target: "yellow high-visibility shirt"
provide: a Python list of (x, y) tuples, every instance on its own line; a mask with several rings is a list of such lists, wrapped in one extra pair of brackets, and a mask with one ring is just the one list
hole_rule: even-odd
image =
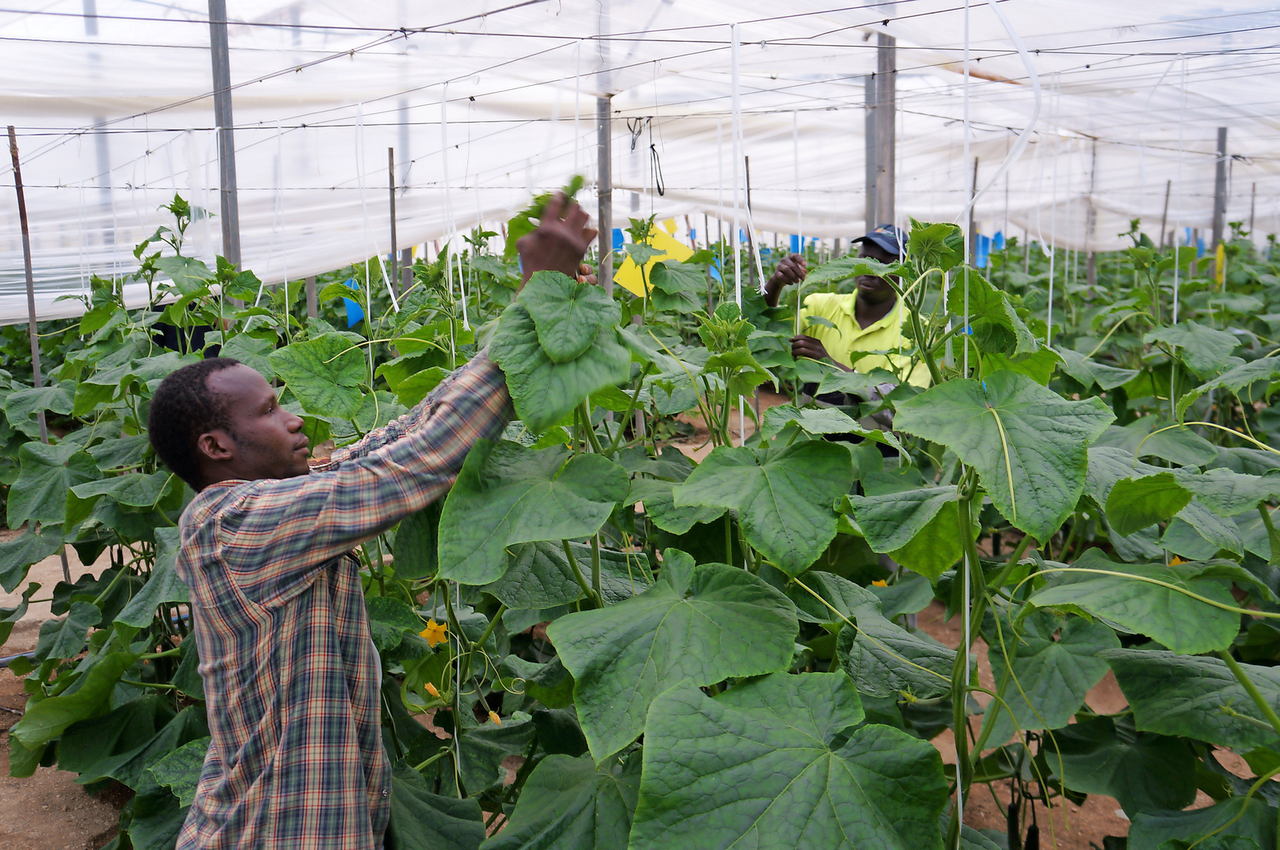
[[(925, 388), (931, 383), (927, 365), (920, 359), (912, 367), (912, 358), (899, 353), (914, 347), (902, 335), (902, 326), (908, 319), (900, 298), (886, 316), (864, 328), (859, 325), (855, 314), (856, 294), (816, 293), (806, 297), (801, 313), (801, 333), (819, 340), (835, 361), (860, 373), (867, 373), (877, 368), (886, 369), (915, 386)], [(811, 316), (831, 322), (835, 329), (806, 321)], [(885, 354), (868, 354), (851, 363), (852, 352), (885, 352)]]

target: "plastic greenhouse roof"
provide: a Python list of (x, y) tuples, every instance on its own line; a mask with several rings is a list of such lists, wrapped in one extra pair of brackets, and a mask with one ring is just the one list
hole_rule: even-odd
[[(1029, 127), (1025, 152), (975, 203), (981, 233), (1005, 230), (1079, 251), (1117, 249), (1132, 217), (1155, 233), (1169, 192), (1166, 231), (1211, 226), (1217, 126), (1228, 127), (1228, 221), (1255, 221), (1257, 233), (1280, 233), (1280, 64), (1280, 12), (1261, 3), (1121, 3), (1092, 0), (973, 1), (967, 16), (971, 79), (964, 81), (964, 0), (912, 0), (855, 4), (697, 0), (555, 0), (449, 3), (427, 0), (228, 2), (228, 9), (243, 264), (268, 282), (293, 281), (389, 250), (387, 147), (396, 147), (399, 246), (428, 243), (486, 222), (492, 229), (538, 191), (596, 171), (596, 96), (613, 94), (614, 225), (632, 214), (671, 216), (701, 232), (735, 218), (731, 23), (738, 23), (742, 150), (750, 159), (752, 221), (756, 231), (846, 239), (864, 232), (864, 81), (875, 69), (877, 32), (898, 39), (898, 218), (961, 220), (975, 156), (979, 188), (989, 183), (1019, 134)], [(78, 314), (79, 302), (55, 299), (85, 291), (89, 275), (133, 270), (132, 246), (167, 220), (158, 207), (176, 193), (216, 213), (218, 175), (206, 2), (198, 0), (0, 0), (0, 110), (17, 128), (32, 234), (39, 315), (48, 318)], [(0, 322), (25, 320), (26, 302), (12, 168), (0, 167)], [(207, 218), (192, 225), (187, 252), (209, 261), (220, 249), (220, 226)], [(1008, 29), (1024, 42), (1038, 91)], [(595, 213), (591, 188), (581, 199)]]

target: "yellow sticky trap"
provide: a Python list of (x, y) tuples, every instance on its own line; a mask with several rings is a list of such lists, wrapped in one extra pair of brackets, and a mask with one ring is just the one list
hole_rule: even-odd
[[(656, 228), (651, 230), (647, 244), (654, 248), (664, 251), (664, 254), (653, 257), (645, 266), (642, 274), (641, 268), (628, 256), (615, 272), (614, 281), (639, 297), (643, 295), (644, 282), (657, 262), (670, 259), (682, 262), (694, 254), (692, 249), (661, 229)], [(674, 219), (669, 222), (674, 225)]]
[(1224, 243), (1219, 242), (1215, 254), (1215, 280), (1220, 287), (1224, 281), (1226, 260)]

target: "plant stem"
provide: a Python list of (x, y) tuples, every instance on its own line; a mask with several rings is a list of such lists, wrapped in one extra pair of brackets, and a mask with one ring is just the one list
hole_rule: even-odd
[(563, 550), (577, 582), (587, 596), (589, 600), (591, 600), (595, 607), (603, 607), (600, 599), (594, 590), (584, 577), (573, 554), (569, 541), (566, 539), (562, 539)]
[(637, 405), (639, 397), (644, 381), (652, 368), (652, 363), (646, 363), (638, 379), (635, 391), (629, 401), (626, 411), (619, 421), (619, 428), (608, 449), (605, 453), (607, 457), (612, 457), (616, 451), (623, 435), (626, 425)]
[(583, 422), (583, 426), (587, 440), (593, 452), (599, 454), (603, 453), (592, 423), (591, 412), (588, 401), (584, 400), (580, 406), (580, 412)]
[(451, 754), (451, 750), (443, 747), (439, 752), (414, 767), (414, 770), (420, 772), (424, 770), (432, 764)]
[(471, 646), (468, 651), (465, 664), (463, 668), (462, 678), (466, 679), (470, 677), (472, 657), (477, 646), (482, 649), (486, 641), (490, 638), (507, 607), (505, 604), (501, 604), (478, 641)]
[(1276, 713), (1228, 650), (1219, 650), (1218, 654), (1224, 661), (1234, 676), (1250, 696), (1265, 718), (1275, 731), (1280, 735), (1280, 718)]
[(603, 595), (601, 585), (601, 563), (599, 533), (591, 537), (591, 559), (592, 577), (591, 581), (593, 591), (599, 603), (603, 604)]

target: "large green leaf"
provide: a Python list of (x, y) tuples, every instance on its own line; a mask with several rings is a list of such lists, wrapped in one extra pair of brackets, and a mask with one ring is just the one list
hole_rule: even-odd
[(1193, 494), (1180, 483), (1171, 472), (1163, 472), (1152, 475), (1135, 478), (1127, 478), (1117, 481), (1111, 489), (1105, 504), (1108, 520), (1112, 528), (1121, 534), (1128, 535), (1154, 524), (1168, 520), (1189, 504)]
[(899, 429), (948, 446), (965, 462), (975, 467), (998, 510), (1015, 526), (1038, 539), (1047, 539), (1074, 509), (1084, 486), (1087, 447), (1115, 417), (1096, 397), (1083, 401), (1067, 400), (1023, 375), (999, 371), (984, 381), (956, 380), (935, 387), (899, 405), (895, 425)]
[(11, 426), (32, 436), (38, 435), (38, 424), (35, 415), (40, 412), (52, 412), (65, 415), (73, 412), (75, 383), (65, 382), (46, 386), (39, 388), (25, 388), (10, 392), (4, 400), (4, 412)]
[(400, 645), (406, 633), (419, 633), (423, 626), (422, 620), (411, 606), (400, 598), (381, 596), (366, 599), (366, 605), (371, 637), (376, 648), (381, 652), (386, 652), (394, 649)]
[(673, 490), (681, 482), (647, 478), (635, 478), (632, 483), (628, 499), (643, 503), (644, 513), (652, 523), (660, 529), (678, 535), (688, 533), (693, 526), (700, 523), (709, 523), (725, 514), (725, 508), (696, 505), (676, 508), (673, 498)]
[(179, 799), (179, 804), (185, 807), (193, 803), (204, 761), (212, 738), (207, 736), (193, 740), (170, 752), (148, 768), (150, 772), (158, 784), (169, 788)]
[(269, 359), (277, 374), (297, 398), (306, 412), (313, 415), (352, 419), (359, 413), (363, 400), (362, 386), (368, 379), (366, 359), (361, 346), (362, 338), (355, 333), (327, 333), (306, 341), (293, 343), (270, 354)]
[(836, 282), (857, 276), (868, 275), (882, 277), (907, 273), (909, 270), (905, 265), (897, 263), (884, 264), (871, 258), (859, 257), (855, 253), (829, 261), (806, 273), (804, 284), (810, 286)]
[(1115, 447), (1141, 457), (1154, 456), (1180, 465), (1201, 466), (1214, 462), (1218, 455), (1218, 449), (1210, 442), (1186, 426), (1173, 426), (1155, 416), (1143, 416), (1123, 427), (1113, 425), (1105, 430), (1097, 442), (1097, 447)]
[(167, 275), (183, 294), (189, 294), (214, 280), (215, 276), (208, 266), (196, 258), (181, 256), (163, 257), (156, 260), (156, 265), (163, 274)]
[(555, 363), (541, 347), (535, 322), (523, 304), (515, 301), (503, 311), (488, 352), (504, 371), (517, 414), (531, 431), (542, 432), (571, 412), (594, 391), (626, 381), (630, 376), (630, 354), (618, 341), (616, 329), (605, 327), (598, 332), (593, 342), (578, 358), (562, 363)]
[[(497, 581), (485, 586), (484, 590), (512, 609), (543, 609), (571, 603), (582, 596), (583, 591), (574, 574), (561, 542), (536, 541), (513, 547), (510, 553), (510, 565), (506, 573)], [(607, 603), (617, 602), (643, 591), (653, 584), (647, 557), (641, 553), (624, 552), (602, 549), (600, 553), (601, 590)], [(586, 544), (570, 543), (576, 563), (584, 578), (589, 581), (591, 574), (591, 549)]]
[(427, 577), (435, 573), (438, 568), (438, 526), (442, 509), (442, 502), (436, 501), (424, 509), (402, 520), (397, 528), (393, 548), (396, 577), (408, 581)]
[(849, 732), (865, 714), (853, 684), (842, 672), (797, 675), (779, 674), (737, 685), (713, 700), (689, 685), (670, 689), (655, 701), (645, 728), (644, 765), (630, 850), (665, 850), (675, 847), (721, 850), (744, 847), (798, 850), (942, 850), (938, 819), (948, 799), (939, 753), (931, 745), (896, 729), (871, 724)]
[(1109, 391), (1128, 382), (1140, 374), (1138, 370), (1119, 368), (1096, 362), (1073, 350), (1055, 345), (1054, 350), (1060, 355), (1062, 370), (1080, 383), (1087, 389), (1096, 384), (1102, 389)]
[[(1196, 850), (1244, 850), (1248, 845), (1241, 841), (1226, 843), (1233, 836), (1253, 841), (1259, 849), (1276, 847), (1276, 820), (1275, 808), (1256, 798), (1234, 797), (1209, 807), (1181, 812), (1166, 811), (1141, 813), (1135, 816), (1129, 831), (1127, 850), (1167, 850), (1166, 842), (1171, 840), (1185, 840), (1189, 844), (1195, 842)], [(1216, 832), (1215, 838), (1199, 844), (1195, 839)], [(1216, 839), (1221, 840), (1220, 844), (1211, 843)]]
[(780, 449), (756, 449), (722, 446), (715, 449), (673, 494), (676, 506), (702, 506), (735, 509), (749, 543), (757, 548), (764, 556), (790, 575), (799, 575), (822, 554), (836, 534), (837, 516), (831, 506), (837, 498), (847, 493), (853, 482), (853, 471), (849, 453), (844, 447), (822, 441), (807, 441)]
[(390, 818), (387, 830), (387, 845), (402, 850), (477, 850), (485, 837), (483, 814), (475, 797), (462, 799), (433, 793), (420, 773), (405, 765), (396, 765), (392, 777)]
[(988, 740), (993, 746), (1005, 743), (1015, 731), (1057, 729), (1066, 725), (1083, 704), (1088, 691), (1100, 681), (1107, 671), (1107, 664), (1095, 656), (1099, 651), (1120, 646), (1115, 633), (1105, 625), (1078, 617), (1059, 618), (1047, 612), (1036, 612), (1023, 619), (1016, 635), (1003, 615), (998, 621), (1000, 630), (990, 629), (985, 635), (990, 647), (988, 653), (994, 679), (1005, 704), (994, 701), (989, 705), (983, 723), (992, 727)]
[(599, 761), (623, 748), (641, 733), (650, 702), (664, 689), (685, 680), (702, 687), (732, 677), (758, 675), (787, 668), (791, 660), (798, 626), (794, 607), (782, 593), (744, 570), (715, 563), (694, 567), (688, 554), (667, 549), (659, 581), (644, 593), (604, 609), (569, 614), (555, 621), (547, 631), (565, 667), (573, 674), (579, 719), (593, 755)]
[(73, 724), (64, 732), (58, 745), (60, 768), (79, 772), (77, 783), (85, 785), (113, 778), (140, 793), (155, 783), (147, 771), (148, 765), (168, 753), (194, 739), (207, 738), (209, 731), (203, 706), (188, 706), (176, 715), (161, 696), (150, 694), (126, 703), (108, 714)]
[(533, 320), (542, 349), (553, 363), (562, 364), (578, 358), (591, 346), (601, 328), (617, 326), (621, 319), (620, 307), (599, 287), (577, 281), (559, 272), (541, 270), (533, 275), (517, 297)]
[(1280, 378), (1280, 357), (1269, 356), (1233, 367), (1215, 378), (1192, 389), (1179, 398), (1176, 410), (1179, 419), (1183, 418), (1187, 409), (1204, 393), (1224, 388), (1236, 394), (1245, 387), (1257, 382), (1265, 381), (1269, 382)]
[(115, 622), (141, 629), (151, 624), (159, 605), (190, 602), (189, 589), (176, 572), (176, 560), (181, 546), (178, 527), (156, 529), (157, 550), (151, 576), (139, 593), (135, 595), (116, 618)]
[(63, 541), (59, 529), (46, 527), (37, 532), (28, 528), (17, 536), (0, 544), (0, 586), (8, 593), (13, 592), (26, 576), (29, 566), (55, 554), (63, 547)]
[(487, 722), (479, 725), (470, 724), (463, 727), (459, 741), (461, 778), (469, 793), (476, 794), (495, 786), (500, 787), (506, 774), (503, 762), (506, 758), (525, 752), (535, 732), (535, 727), (530, 716), (521, 712), (505, 719), (500, 723)]
[(1255, 510), (1259, 502), (1280, 498), (1280, 470), (1269, 470), (1265, 475), (1252, 475), (1240, 473), (1226, 468), (1216, 468), (1202, 471), (1194, 470), (1175, 470), (1173, 474), (1180, 484), (1195, 494), (1196, 500), (1205, 507), (1224, 518)]
[(629, 489), (625, 470), (600, 455), (586, 454), (570, 458), (568, 449), (562, 445), (540, 450), (524, 448), (514, 443), (482, 441), (471, 449), (443, 508), (439, 530), (440, 576), (468, 584), (487, 584), (501, 578), (508, 566), (506, 547), (525, 542), (585, 537), (596, 534)]
[(99, 624), (102, 614), (101, 610), (91, 602), (77, 601), (71, 605), (67, 616), (61, 619), (50, 619), (41, 624), (35, 655), (36, 661), (42, 661), (47, 658), (58, 659), (68, 659), (76, 657), (84, 648), (89, 629)]
[[(1182, 656), (1166, 651), (1113, 649), (1102, 652), (1101, 656), (1115, 673), (1117, 681), (1134, 714), (1137, 729), (1172, 736), (1180, 736), (1242, 750), (1264, 745), (1275, 746), (1280, 737), (1272, 729), (1245, 689), (1232, 674), (1226, 664), (1218, 658)], [(1241, 664), (1243, 670), (1275, 712), (1280, 710), (1280, 668)]]
[(25, 589), (18, 604), (10, 608), (0, 607), (0, 646), (4, 645), (12, 631), (14, 625), (22, 619), (27, 613), (31, 598), (40, 588), (40, 584), (32, 582)]
[(28, 522), (51, 524), (64, 522), (66, 514), (67, 492), (72, 486), (95, 479), (100, 475), (92, 457), (73, 443), (48, 445), (37, 442), (26, 442), (19, 450), (20, 473), (10, 488), (7, 506), (7, 524), (14, 529)]
[(539, 763), (524, 785), (516, 808), (504, 829), (484, 845), (485, 850), (620, 850), (627, 845), (639, 789), (641, 758), (636, 754), (619, 766), (608, 761), (598, 769), (589, 756), (574, 758), (564, 755), (550, 755)]
[(275, 368), (270, 358), (275, 346), (270, 340), (255, 337), (242, 333), (234, 336), (222, 345), (219, 353), (220, 357), (236, 359), (256, 370), (269, 382), (275, 379)]
[(84, 676), (84, 683), (74, 692), (47, 698), (30, 707), (19, 721), (10, 730), (10, 734), (28, 748), (35, 748), (60, 736), (64, 730), (74, 722), (96, 716), (105, 707), (121, 675), (135, 663), (138, 656), (132, 652), (122, 651), (109, 654), (99, 660)]
[[(965, 541), (960, 529), (957, 488), (950, 486), (921, 488), (873, 496), (849, 496), (841, 503), (852, 513), (873, 551), (890, 554), (896, 562), (934, 580), (962, 558)], [(976, 522), (971, 530), (971, 540), (976, 540), (981, 528)]]
[(800, 408), (790, 405), (779, 405), (766, 411), (760, 431), (761, 439), (774, 440), (782, 430), (790, 425), (811, 435), (848, 434), (857, 435), (873, 442), (885, 444), (901, 450), (901, 445), (891, 432), (864, 427), (856, 420), (836, 408)]
[(1090, 794), (1102, 794), (1116, 798), (1131, 819), (1141, 811), (1178, 810), (1192, 804), (1196, 797), (1196, 760), (1189, 746), (1180, 739), (1136, 731), (1131, 714), (1114, 717), (1098, 716), (1061, 728), (1042, 739), (1049, 768), (1070, 790)]
[(947, 299), (947, 309), (954, 315), (964, 317), (966, 313), (975, 338), (985, 350), (1010, 354), (1023, 354), (1035, 352), (1039, 347), (1038, 342), (1016, 312), (1005, 293), (997, 289), (974, 269), (964, 269), (953, 277)]
[(1198, 376), (1203, 379), (1223, 368), (1241, 339), (1231, 333), (1214, 329), (1188, 320), (1173, 326), (1158, 328), (1147, 333), (1143, 340), (1145, 344), (1164, 343), (1175, 349), (1183, 363)]
[(839, 587), (838, 608), (849, 607), (843, 614), (855, 623), (856, 628), (845, 627), (838, 636), (836, 649), (840, 665), (851, 677), (860, 693), (879, 698), (900, 698), (906, 695), (916, 698), (932, 698), (948, 692), (956, 652), (921, 633), (907, 631), (883, 617), (879, 599), (869, 591), (838, 576), (826, 575), (821, 584), (827, 588)]
[(104, 478), (75, 485), (70, 489), (79, 500), (92, 501), (103, 495), (121, 505), (133, 508), (153, 508), (173, 486), (181, 487), (180, 479), (170, 472), (162, 470), (151, 474), (136, 472)]
[(1120, 564), (1110, 561), (1098, 549), (1090, 549), (1067, 570), (1058, 574), (1047, 586), (1033, 594), (1029, 601), (1039, 607), (1077, 608), (1114, 623), (1131, 632), (1147, 635), (1180, 654), (1196, 654), (1226, 648), (1234, 639), (1239, 627), (1239, 616), (1223, 607), (1235, 607), (1227, 584), (1217, 573), (1216, 566), (1199, 563), (1161, 564)]

